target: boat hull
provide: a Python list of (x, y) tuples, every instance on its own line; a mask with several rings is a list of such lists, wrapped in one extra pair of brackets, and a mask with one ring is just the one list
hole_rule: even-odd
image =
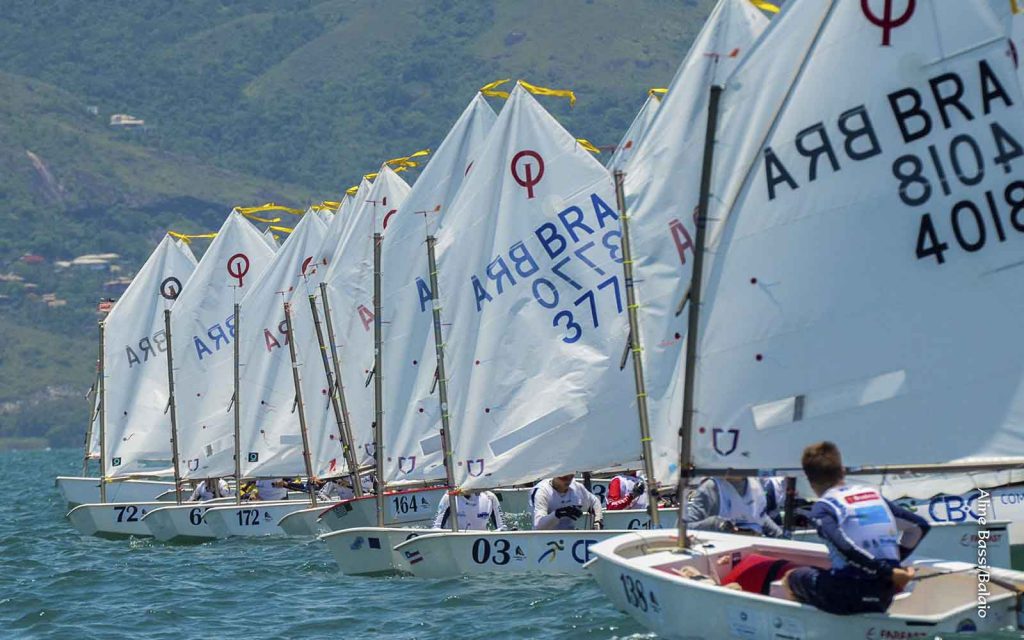
[[(446, 488), (433, 488), (427, 488), (385, 493), (385, 526), (429, 526), (433, 522), (441, 496), (447, 492)], [(377, 509), (375, 496), (370, 495), (343, 501), (324, 511), (320, 518), (321, 525), (331, 532), (351, 528), (368, 528), (377, 527)]]
[[(609, 530), (628, 530), (649, 529), (653, 527), (649, 513), (643, 509), (637, 510), (631, 509), (629, 510), (605, 511), (603, 515), (604, 527)], [(677, 524), (678, 508), (658, 508), (660, 528), (675, 528)]]
[[(133, 503), (157, 501), (158, 496), (169, 490), (173, 491), (173, 483), (155, 480), (137, 480), (133, 479), (107, 483), (107, 503)], [(56, 487), (70, 508), (79, 505), (100, 503), (99, 479), (92, 477), (70, 477), (60, 476), (55, 479)]]
[[(722, 588), (709, 581), (694, 581), (669, 573), (664, 567), (691, 563), (703, 573), (708, 573), (719, 555), (733, 553), (751, 544), (749, 538), (719, 534), (699, 534), (708, 547), (698, 546), (695, 552), (678, 553), (673, 551), (676, 538), (672, 532), (657, 530), (630, 533), (595, 544), (590, 551), (595, 559), (586, 566), (615, 607), (663, 638), (705, 638), (740, 637), (754, 640), (784, 638), (819, 640), (932, 637), (937, 634), (994, 630), (1017, 624), (1013, 596), (1007, 591), (989, 600), (990, 608), (985, 618), (978, 617), (972, 588), (961, 600), (963, 606), (953, 606), (938, 615), (863, 614), (852, 616), (835, 616), (806, 605), (777, 598)], [(768, 541), (772, 545), (824, 559), (827, 555), (823, 545), (786, 541)], [(938, 581), (958, 576), (945, 576), (932, 581), (918, 583), (916, 589), (943, 588)], [(967, 581), (976, 581), (975, 575), (959, 575)], [(912, 593), (908, 596), (925, 597), (925, 593)], [(958, 567), (970, 567), (962, 563), (948, 563)]]
[(297, 501), (282, 501), (266, 502), (256, 501), (238, 505), (234, 504), (208, 508), (203, 516), (203, 520), (217, 537), (258, 537), (280, 535), (286, 535), (279, 525), (280, 520), (290, 513), (307, 508), (310, 503)]
[(206, 511), (213, 506), (225, 505), (234, 503), (234, 498), (222, 498), (202, 503), (187, 503), (180, 505), (162, 506), (151, 510), (141, 519), (155, 539), (165, 542), (202, 542), (219, 538), (203, 518)]
[(533, 573), (583, 575), (583, 565), (591, 558), (589, 548), (600, 541), (614, 537), (624, 531), (590, 530), (569, 530), (565, 531), (513, 531), (435, 532), (419, 536), (399, 544), (395, 550), (408, 565), (409, 572), (417, 577), (438, 578), (490, 573), (509, 574)]
[(316, 536), (331, 530), (321, 522), (320, 517), (325, 509), (324, 504), (316, 507), (310, 507), (289, 513), (283, 517), (279, 523), (280, 527), (285, 534), (291, 536)]
[(429, 529), (368, 527), (342, 530), (327, 533), (319, 537), (327, 546), (342, 573), (346, 575), (359, 575), (374, 576), (404, 574), (412, 574), (403, 553), (393, 550), (396, 546), (414, 537), (435, 532)]
[(70, 510), (66, 516), (76, 530), (85, 535), (111, 539), (122, 539), (132, 537), (150, 537), (152, 534), (142, 519), (152, 510), (167, 505), (162, 502), (144, 502), (102, 503), (79, 505)]

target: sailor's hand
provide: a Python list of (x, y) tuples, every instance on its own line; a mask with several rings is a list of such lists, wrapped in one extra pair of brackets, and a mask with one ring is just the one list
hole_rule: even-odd
[(557, 509), (555, 512), (556, 517), (561, 518), (568, 518), (575, 520), (582, 516), (582, 510), (578, 507), (573, 505)]
[(721, 532), (730, 533), (735, 533), (737, 530), (735, 523), (728, 519), (716, 516), (716, 529)]
[(914, 568), (911, 567), (907, 568), (894, 568), (892, 576), (893, 587), (898, 591), (902, 591), (915, 576), (915, 572)]
[(594, 529), (600, 530), (604, 530), (604, 525), (603, 520), (595, 520), (594, 523)]
[(634, 498), (637, 498), (644, 494), (646, 488), (645, 484), (642, 480), (637, 482), (633, 487), (630, 493)]

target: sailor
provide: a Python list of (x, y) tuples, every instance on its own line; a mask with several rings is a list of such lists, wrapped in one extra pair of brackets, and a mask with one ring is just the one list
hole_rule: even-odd
[(352, 487), (351, 480), (346, 476), (327, 480), (319, 489), (317, 495), (318, 499), (323, 500), (348, 500), (355, 497), (355, 493)]
[(197, 485), (187, 501), (204, 501), (222, 497), (233, 496), (226, 481), (222, 478), (218, 479), (211, 478), (202, 481)]
[[(491, 529), (501, 531), (507, 530), (504, 520), (499, 501), (495, 494), (489, 491), (454, 491), (450, 492), (456, 496), (457, 513), (459, 530), (471, 531)], [(447, 529), (451, 527), (449, 518), (451, 514), (449, 493), (445, 493), (440, 499), (437, 513), (433, 525), (433, 529)]]
[(784, 580), (787, 589), (795, 599), (834, 614), (849, 614), (886, 611), (894, 598), (913, 578), (913, 568), (900, 568), (900, 563), (908, 557), (928, 532), (930, 526), (923, 518), (883, 498), (875, 489), (865, 485), (846, 484), (840, 451), (833, 442), (821, 442), (807, 447), (803, 452), (802, 465), (813, 490), (820, 498), (811, 511), (811, 519), (829, 550), (831, 568), (801, 567), (787, 573)]
[(286, 500), (288, 493), (288, 482), (284, 479), (263, 479), (256, 481), (256, 494), (255, 499), (263, 501), (280, 500)]
[(702, 482), (686, 504), (685, 519), (691, 529), (727, 532), (743, 532), (774, 537), (782, 537), (782, 530), (767, 514), (767, 502), (764, 490), (760, 482), (745, 477), (728, 475), (723, 478), (707, 478)]
[(569, 530), (576, 529), (577, 520), (589, 511), (594, 517), (594, 528), (603, 529), (603, 514), (600, 500), (582, 485), (573, 480), (575, 475), (571, 473), (540, 481), (532, 490), (530, 500), (533, 511), (533, 530)]
[(608, 486), (607, 497), (607, 510), (646, 509), (649, 503), (646, 488), (645, 478), (631, 471), (627, 471), (625, 474), (616, 476)]

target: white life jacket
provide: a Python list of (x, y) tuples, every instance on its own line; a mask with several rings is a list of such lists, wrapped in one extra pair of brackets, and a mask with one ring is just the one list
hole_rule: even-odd
[[(623, 497), (631, 492), (639, 480), (644, 478), (639, 478), (632, 476), (620, 475), (615, 477), (619, 482), (620, 489)], [(645, 489), (644, 493), (634, 499), (628, 508), (633, 509), (646, 509), (649, 504), (647, 490)]]
[[(874, 488), (857, 485), (845, 485), (829, 489), (820, 499), (834, 510), (842, 532), (850, 542), (874, 558), (898, 562), (900, 557), (899, 545), (900, 533), (896, 520), (884, 499)], [(829, 546), (833, 570), (841, 569), (847, 564), (842, 555)]]
[(740, 495), (731, 483), (717, 477), (713, 479), (717, 487), (719, 498), (719, 516), (735, 523), (737, 527), (763, 533), (762, 519), (767, 509), (767, 502), (764, 490), (759, 481), (747, 478), (747, 490), (745, 495)]
[[(549, 478), (538, 483), (531, 492), (530, 505), (533, 515), (534, 529), (539, 528), (539, 520), (549, 514), (555, 514), (558, 509), (571, 506), (576, 506), (585, 514), (589, 511), (594, 511), (595, 516), (602, 513), (600, 501), (581, 484), (573, 480), (565, 493), (560, 493), (554, 489)], [(574, 529), (583, 523), (582, 519), (578, 522), (567, 517), (559, 518), (557, 529), (568, 530)], [(537, 514), (536, 506), (537, 501), (547, 506), (546, 513)]]
[(283, 500), (287, 498), (288, 490), (284, 487), (273, 487), (274, 480), (257, 480), (256, 485), (258, 498), (264, 501), (279, 500)]
[[(486, 491), (471, 496), (461, 495), (457, 496), (456, 503), (459, 530), (470, 531), (487, 530), (493, 513), (496, 529), (504, 529), (504, 523), (497, 498), (493, 493)], [(441, 529), (450, 528), (449, 496), (446, 494), (441, 497), (437, 516), (434, 523), (434, 528)]]

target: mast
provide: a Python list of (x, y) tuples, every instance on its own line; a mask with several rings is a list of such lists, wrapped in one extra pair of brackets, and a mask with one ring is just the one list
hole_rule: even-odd
[(343, 454), (350, 473), (353, 485), (353, 490), (357, 496), (361, 496), (361, 485), (357, 492), (355, 486), (360, 484), (357, 463), (351, 445), (351, 440), (347, 437), (345, 427), (346, 417), (341, 408), (333, 373), (325, 344), (318, 310), (316, 304), (315, 294), (309, 294), (308, 298), (323, 365), (328, 385), (329, 395), (336, 421), (339, 436), (343, 449)]
[(236, 506), (241, 504), (242, 491), (240, 437), (240, 410), (239, 406), (240, 394), (240, 342), (239, 338), (240, 330), (239, 320), (240, 316), (240, 305), (236, 302), (233, 307), (233, 319), (235, 330), (233, 346), (233, 374), (234, 448)]
[(710, 89), (697, 214), (695, 221), (696, 231), (692, 275), (689, 293), (688, 327), (687, 331), (682, 424), (679, 434), (681, 439), (679, 468), (680, 472), (677, 495), (679, 504), (678, 523), (678, 544), (680, 549), (688, 547), (685, 514), (688, 497), (686, 492), (692, 472), (692, 456), (691, 439), (694, 417), (694, 397), (701, 299), (707, 216), (712, 171), (715, 133), (717, 128), (718, 106), (723, 87), (714, 85)]
[(172, 461), (174, 478), (176, 503), (180, 505), (182, 501), (179, 442), (176, 415), (176, 404), (173, 365), (173, 355), (171, 324), (171, 309), (164, 309), (164, 327), (166, 343), (166, 354), (168, 381), (168, 408), (170, 416), (171, 430)]
[(360, 479), (358, 461), (352, 447), (353, 441), (350, 417), (347, 406), (341, 372), (340, 360), (337, 352), (335, 336), (326, 283), (320, 282), (320, 290), (331, 353), (332, 366), (334, 371), (334, 386), (331, 392), (336, 392), (341, 413), (343, 417), (342, 424), (346, 461), (349, 466), (353, 481), (353, 490), (356, 497), (362, 497), (363, 493)]
[(302, 397), (301, 384), (298, 367), (291, 315), (291, 303), (284, 302), (284, 309), (287, 331), (287, 336), (295, 389), (295, 396), (303, 445), (303, 454), (311, 503), (313, 507), (317, 506), (316, 492), (313, 486), (313, 472), (310, 451), (308, 434)]
[(449, 508), (451, 528), (453, 532), (459, 532), (457, 505), (458, 496), (453, 493), (455, 489), (450, 431), (450, 417), (448, 411), (447, 380), (445, 372), (442, 330), (435, 249), (436, 238), (432, 235), (427, 235), (427, 240), (428, 263), (432, 302), (433, 329), (435, 340), (435, 349), (437, 364), (438, 387), (442, 428), (441, 435), (446, 476), (446, 482), (449, 487)]
[(379, 232), (373, 235), (373, 258), (374, 262), (373, 285), (374, 327), (374, 401), (375, 405), (374, 444), (375, 471), (377, 488), (376, 494), (378, 527), (384, 527), (384, 500), (383, 465), (384, 461), (383, 440), (383, 419), (381, 365), (382, 342), (381, 295), (381, 260), (382, 236)]
[(100, 321), (98, 325), (99, 329), (99, 357), (98, 380), (98, 397), (99, 425), (100, 431), (99, 436), (100, 458), (99, 472), (100, 478), (100, 503), (106, 503), (106, 486), (107, 480), (105, 471), (106, 457), (106, 444), (105, 389), (105, 361), (104, 357), (105, 347), (105, 321)]
[(647, 480), (646, 487), (648, 502), (648, 511), (653, 528), (661, 528), (655, 487), (657, 486), (654, 471), (646, 390), (641, 355), (641, 346), (635, 289), (633, 275), (633, 264), (624, 190), (624, 172), (616, 168), (613, 174), (621, 227), (621, 243), (629, 325), (629, 347), (632, 352), (632, 356), (644, 469)]

